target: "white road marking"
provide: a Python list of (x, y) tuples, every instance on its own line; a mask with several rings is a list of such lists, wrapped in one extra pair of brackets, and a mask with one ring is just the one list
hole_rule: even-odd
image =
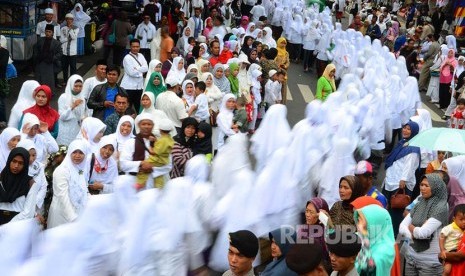
[(311, 102), (314, 98), (314, 96), (309, 86), (310, 85), (297, 84), (302, 95), (306, 103), (307, 103)]
[(292, 96), (290, 92), (290, 91), (288, 84), (286, 88), (287, 94), (287, 101), (292, 101), (293, 100)]
[(439, 115), (434, 111), (427, 106), (426, 104), (422, 103), (422, 107), (428, 111), (429, 111), (431, 115), (431, 119), (436, 122), (444, 122), (444, 120), (442, 120), (440, 115)]

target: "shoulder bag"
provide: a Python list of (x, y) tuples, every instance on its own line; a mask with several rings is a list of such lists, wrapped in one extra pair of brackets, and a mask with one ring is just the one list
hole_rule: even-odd
[(112, 31), (113, 32), (108, 35), (108, 42), (111, 44), (115, 44), (116, 40), (115, 27), (116, 29), (116, 21), (114, 21), (112, 25), (113, 25)]
[(405, 193), (405, 189), (398, 189), (396, 193), (395, 194), (391, 196), (390, 205), (391, 208), (394, 209), (403, 209), (409, 205), (411, 201), (411, 200), (410, 196)]

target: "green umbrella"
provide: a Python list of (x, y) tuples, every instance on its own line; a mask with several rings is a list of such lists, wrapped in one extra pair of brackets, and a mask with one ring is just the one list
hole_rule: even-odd
[(307, 2), (308, 6), (312, 6), (314, 4), (318, 4), (319, 6), (319, 12), (322, 12), (323, 11), (325, 6), (326, 6), (326, 2), (323, 0), (308, 0)]
[(416, 146), (425, 149), (437, 151), (446, 151), (458, 153), (465, 153), (465, 130), (458, 129), (444, 128), (432, 128), (422, 132), (418, 134), (409, 141), (409, 146)]

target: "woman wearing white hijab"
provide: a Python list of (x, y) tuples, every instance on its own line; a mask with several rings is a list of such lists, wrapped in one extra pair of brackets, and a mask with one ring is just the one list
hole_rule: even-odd
[(186, 110), (187, 113), (189, 111), (191, 106), (194, 104), (195, 100), (195, 95), (194, 91), (195, 87), (194, 86), (194, 82), (190, 80), (186, 80), (182, 82), (182, 93), (183, 91), (182, 97)]
[(23, 115), (24, 110), (33, 106), (36, 104), (33, 94), (35, 89), (41, 85), (35, 80), (29, 80), (24, 82), (21, 88), (17, 99), (15, 104), (12, 109), (9, 117), (8, 126), (10, 127), (19, 128), (20, 120)]
[(178, 80), (178, 83), (182, 83), (183, 80), (186, 75), (186, 72), (184, 68), (184, 58), (180, 56), (173, 58), (173, 63), (169, 72), (168, 71), (167, 79), (171, 77), (172, 78), (176, 78), (174, 79)]
[(220, 104), (224, 94), (222, 92), (214, 83), (213, 80), (214, 76), (210, 73), (203, 73), (200, 78), (200, 80), (204, 82), (206, 85), (205, 95), (206, 95), (208, 99), (209, 107), (211, 109), (215, 112), (218, 112), (220, 109)]
[(206, 43), (200, 43), (200, 45), (199, 45), (201, 49), (200, 51), (201, 53), (200, 59), (201, 58), (206, 60), (209, 59), (208, 47)]
[(198, 78), (200, 79), (203, 73), (211, 72), (210, 71), (210, 62), (206, 59), (199, 59), (196, 63), (198, 71)]
[(288, 41), (290, 48), (290, 52), (289, 50), (291, 60), (295, 60), (297, 62), (300, 58), (301, 49), (302, 45), (302, 39), (305, 31), (304, 24), (303, 20), (301, 15), (297, 14), (298, 15), (295, 15), (290, 28), (290, 32), (289, 34)]
[(37, 155), (36, 160), (41, 163), (45, 163), (47, 159), (48, 154), (51, 154), (57, 152), (59, 148), (57, 143), (50, 133), (45, 127), (40, 125), (40, 122), (37, 116), (31, 113), (26, 113), (23, 118), (21, 128), (20, 127), (21, 135), (21, 139), (29, 139), (33, 141), (36, 147), (36, 151)]
[(104, 194), (113, 193), (113, 183), (118, 176), (118, 168), (117, 163), (112, 154), (116, 151), (116, 141), (112, 137), (108, 136), (103, 136), (99, 143), (99, 150), (93, 155), (95, 156), (94, 163), (91, 174), (89, 184), (89, 188), (97, 193)]
[(72, 11), (70, 12), (74, 17), (74, 25), (78, 27), (79, 29), (77, 44), (77, 55), (83, 55), (84, 53), (84, 47), (85, 29), (84, 29), (86, 24), (90, 22), (91, 19), (90, 16), (85, 13), (81, 4), (77, 3), (74, 7)]
[[(149, 64), (149, 68), (146, 77), (144, 81), (144, 89), (146, 88), (152, 73), (155, 72), (159, 72), (161, 75), (162, 63), (157, 59), (152, 59)], [(164, 81), (162, 77), (162, 85), (164, 85)]]
[(239, 131), (232, 129), (233, 123), (233, 119), (234, 115), (233, 113), (235, 106), (236, 97), (231, 93), (223, 96), (223, 98), (218, 116), (217, 115), (218, 134), (217, 149), (219, 150), (225, 143), (225, 138), (236, 134)]
[(21, 135), (19, 131), (15, 128), (11, 127), (8, 127), (4, 129), (0, 135), (0, 172), (4, 168), (11, 150), (16, 147), (21, 138)]
[(115, 140), (116, 147), (115, 152), (115, 158), (118, 160), (125, 143), (130, 139), (134, 137), (134, 133), (133, 135), (135, 125), (134, 120), (131, 116), (127, 115), (123, 115), (120, 119), (118, 123), (116, 132), (112, 134), (108, 135), (110, 137)]
[(265, 27), (263, 30), (262, 35), (262, 39), (260, 40), (258, 40), (262, 42), (262, 44), (267, 45), (269, 49), (278, 47), (277, 46), (276, 42), (273, 38), (272, 35), (272, 31), (270, 27)]
[(87, 203), (88, 198), (87, 181), (89, 170), (89, 165), (86, 158), (87, 146), (85, 142), (81, 140), (75, 140), (69, 145), (67, 154), (62, 164), (57, 167), (53, 174), (53, 196), (47, 224), (49, 229), (76, 220), (83, 211)]
[(253, 69), (251, 75), (251, 91), (254, 98), (253, 101), (253, 115), (252, 120), (249, 124), (249, 132), (252, 133), (256, 130), (255, 129), (256, 121), (258, 116), (259, 106), (262, 101), (261, 95), (260, 90), (261, 92), (261, 83), (258, 79), (262, 74), (261, 70), (257, 69)]
[(456, 178), (463, 190), (464, 189), (465, 191), (465, 156), (461, 155), (457, 156), (455, 156), (444, 160), (442, 163), (442, 169), (446, 171), (449, 175)]
[(465, 69), (464, 64), (465, 60), (465, 56), (459, 56), (457, 60), (457, 65), (454, 71), (454, 77), (452, 78), (451, 87), (453, 92), (451, 94), (450, 102), (446, 110), (445, 114), (446, 118), (451, 116), (451, 115), (457, 106), (457, 101), (454, 95), (456, 84), (457, 86), (456, 80), (458, 80), (460, 76)]
[[(159, 125), (161, 121), (162, 120), (168, 118), (166, 114), (162, 111), (154, 108), (155, 99), (154, 94), (150, 92), (144, 92), (141, 97), (141, 107), (144, 109), (140, 112), (143, 113), (147, 113), (151, 114), (154, 122), (153, 134), (157, 136), (161, 135), (160, 134), (159, 129)], [(137, 125), (135, 126), (136, 132), (139, 132), (139, 129)]]
[(60, 115), (59, 122), (59, 133), (57, 139), (57, 143), (61, 145), (69, 145), (75, 138), (78, 133), (81, 122), (87, 115), (86, 106), (86, 101), (84, 93), (81, 93), (82, 89), (83, 81), (82, 77), (78, 75), (73, 75), (68, 79), (65, 91), (65, 93), (61, 95), (58, 101), (58, 111)]
[(42, 209), (47, 190), (47, 186), (48, 184), (46, 179), (44, 170), (45, 168), (44, 164), (40, 163), (36, 160), (36, 151), (34, 142), (28, 139), (22, 139), (17, 145), (17, 147), (21, 147), (25, 149), (29, 152), (30, 156), (29, 165), (28, 175), (34, 179), (34, 185), (37, 185), (34, 192), (36, 193), (35, 197), (36, 201), (36, 206), (39, 211), (40, 209), (42, 214), (44, 209)]
[(187, 52), (189, 44), (188, 41), (189, 37), (192, 37), (192, 31), (190, 27), (188, 26), (187, 26), (183, 29), (181, 38), (178, 39), (176, 46), (181, 52), (183, 56), (187, 55), (188, 51)]
[(85, 140), (88, 142), (88, 146), (86, 154), (95, 153), (99, 150), (98, 144), (104, 133), (106, 128), (106, 126), (102, 121), (97, 118), (92, 117), (88, 117), (82, 121), (81, 127), (79, 132), (76, 138)]

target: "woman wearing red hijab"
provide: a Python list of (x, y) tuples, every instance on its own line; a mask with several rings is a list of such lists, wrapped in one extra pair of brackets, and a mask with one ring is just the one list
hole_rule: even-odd
[[(33, 96), (36, 102), (35, 105), (23, 111), (23, 114), (30, 113), (34, 114), (39, 118), (41, 125), (46, 123), (49, 133), (56, 139), (58, 132), (58, 125), (59, 113), (50, 106), (50, 102), (52, 97), (52, 92), (49, 86), (45, 85), (41, 85), (34, 90)], [(22, 117), (21, 119), (20, 126), (22, 123)]]

